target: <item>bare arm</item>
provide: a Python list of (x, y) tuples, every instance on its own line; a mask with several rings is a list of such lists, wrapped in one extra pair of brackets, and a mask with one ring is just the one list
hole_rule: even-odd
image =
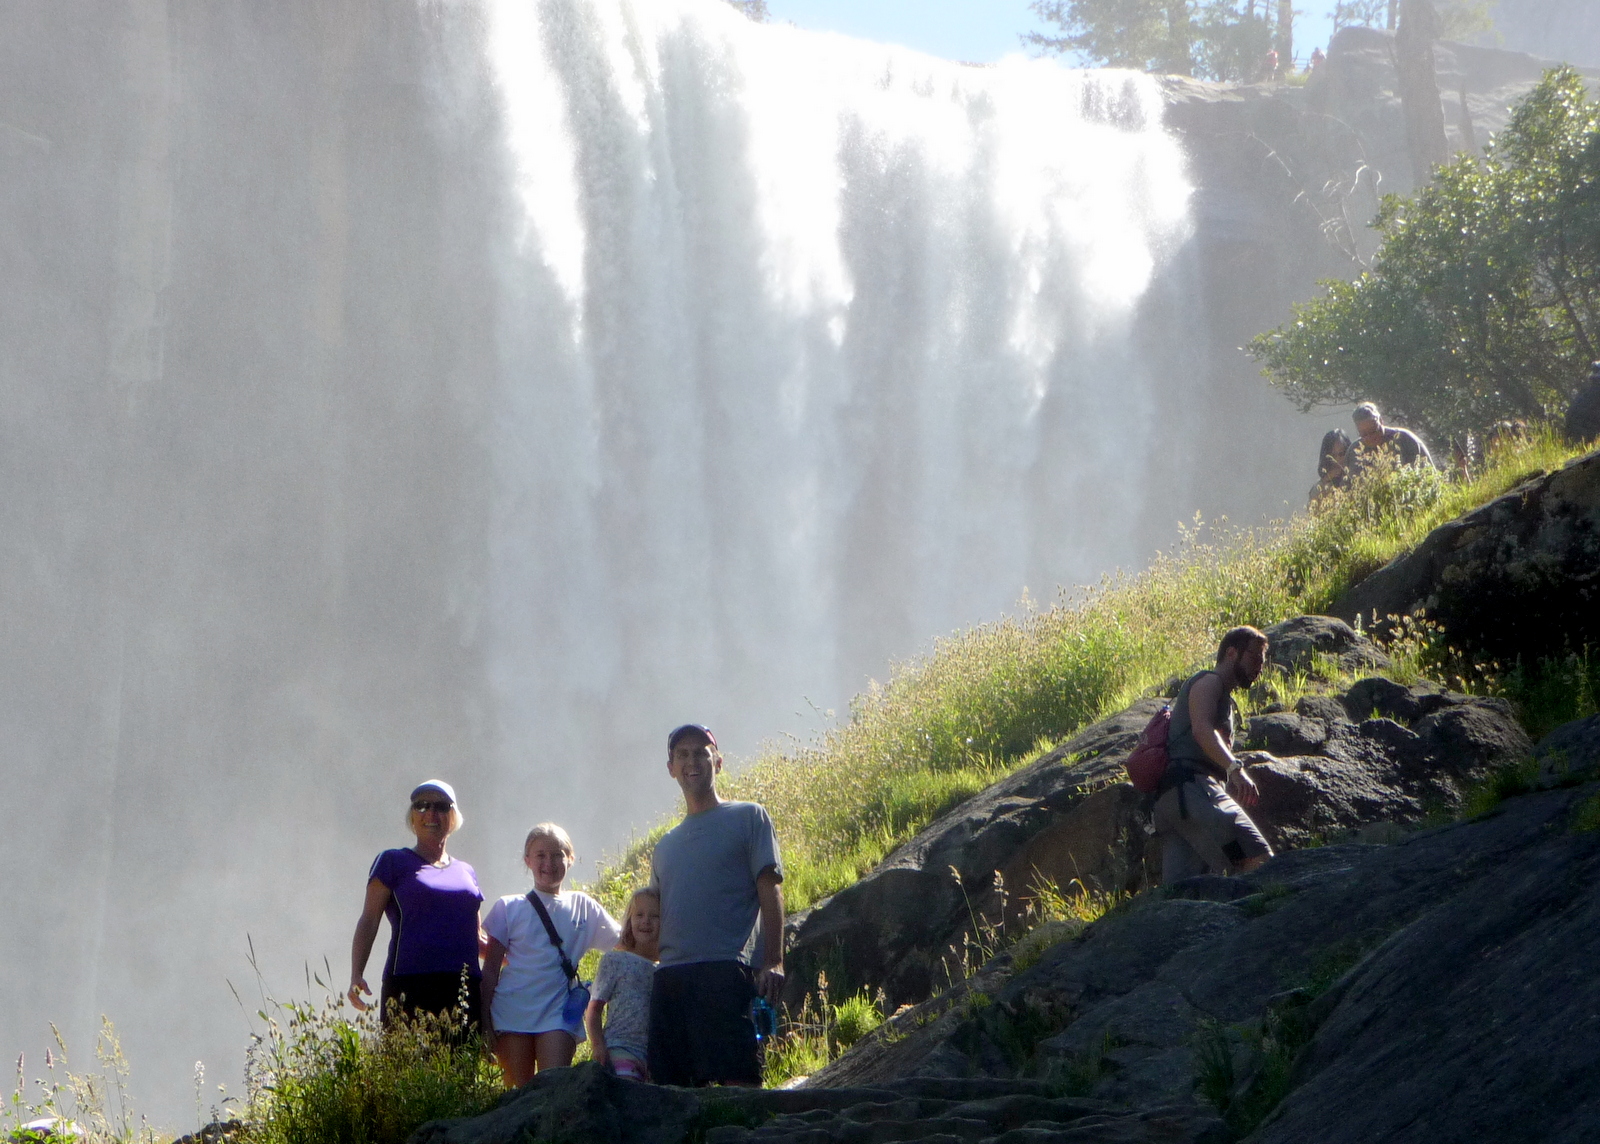
[(381, 921), (391, 896), (391, 890), (375, 877), (368, 882), (363, 910), (356, 926), (352, 944), (351, 979), (347, 997), (358, 1010), (366, 1010), (370, 1005), (362, 999), (362, 993), (371, 997), (371, 990), (363, 976)]
[(1233, 785), (1242, 803), (1252, 807), (1258, 800), (1259, 794), (1253, 779), (1244, 772), (1231, 750), (1231, 743), (1223, 728), (1217, 725), (1215, 714), (1223, 697), (1223, 683), (1217, 675), (1209, 674), (1198, 679), (1190, 689), (1189, 710), (1194, 738), (1210, 761), (1227, 774), (1227, 781)]
[(495, 938), (489, 936), (480, 985), (481, 1007), (481, 1028), (485, 1043), (492, 1048), (496, 1039), (492, 1018), (492, 1004), (505, 958), (506, 948)]
[(1236, 763), (1222, 728), (1217, 725), (1215, 714), (1223, 695), (1221, 678), (1214, 674), (1208, 674), (1199, 678), (1189, 690), (1189, 713), (1193, 736), (1208, 759), (1222, 771), (1226, 771)]
[(591, 999), (586, 1009), (584, 1020), (591, 1048), (591, 1058), (603, 1067), (609, 1064), (609, 1054), (603, 1031), (603, 1014), (606, 1002), (601, 1000)]
[(784, 909), (780, 879), (775, 871), (770, 867), (757, 876), (757, 891), (764, 965), (758, 967), (756, 982), (757, 990), (775, 1004), (781, 994), (784, 982), (783, 951)]

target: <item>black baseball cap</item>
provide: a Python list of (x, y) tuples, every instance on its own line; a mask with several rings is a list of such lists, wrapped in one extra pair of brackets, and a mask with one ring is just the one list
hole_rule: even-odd
[(679, 726), (670, 733), (668, 739), (668, 748), (670, 753), (683, 738), (692, 733), (703, 737), (713, 749), (717, 749), (718, 745), (714, 735), (709, 728), (703, 725), (691, 723)]

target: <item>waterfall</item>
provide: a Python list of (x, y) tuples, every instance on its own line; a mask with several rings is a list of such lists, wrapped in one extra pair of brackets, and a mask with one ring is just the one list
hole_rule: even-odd
[[(498, 486), (489, 645), (505, 781), (526, 765), (530, 742), (570, 765), (540, 767), (538, 787), (593, 838), (613, 841), (617, 825), (647, 822), (672, 792), (657, 769), (664, 729), (690, 719), (708, 722), (744, 754), (764, 736), (794, 729), (799, 704), (833, 707), (935, 635), (1015, 609), (1024, 590), (1044, 595), (1143, 556), (1144, 457), (1157, 389), (1133, 335), (1135, 310), (1155, 271), (1186, 238), (1188, 185), (1152, 79), (1123, 73), (1083, 73), (1020, 57), (990, 68), (963, 67), (901, 50), (748, 22), (720, 2), (509, 1), (492, 5), (489, 41), (520, 212), (501, 313), (503, 403), (493, 435)], [(644, 760), (643, 782), (619, 792), (609, 763)]]
[(981, 68), (744, 19), (717, 0), (422, 0), (416, 5), (68, 0), (37, 7), (0, 48), (11, 83), (0, 105), (6, 275), (0, 278), (1, 716), (19, 856), (0, 945), (0, 1048), (37, 1066), (54, 1019), (84, 1067), (100, 1012), (120, 1026), (140, 1106), (179, 1132), (189, 1128), (195, 1058), (212, 1078), (238, 1078), (248, 1018), (258, 1003), (246, 936), (271, 993), (305, 997), (304, 964), (341, 984), (367, 866), (380, 848), (403, 844), (402, 803), (413, 782), (438, 774), (459, 788), (467, 825), (451, 848), (476, 866), (490, 895), (521, 891), (520, 837), (534, 820), (562, 821), (590, 861), (671, 809), (663, 735), (676, 722), (707, 721), (737, 758), (786, 733), (811, 734), (866, 684), (944, 634), (1143, 560), (1196, 507), (1254, 512), (1277, 498), (1237, 496), (1238, 469), (1204, 463), (1233, 407), (1217, 398), (1201, 291), (1189, 262), (1188, 182), (1153, 79), (1020, 58)]

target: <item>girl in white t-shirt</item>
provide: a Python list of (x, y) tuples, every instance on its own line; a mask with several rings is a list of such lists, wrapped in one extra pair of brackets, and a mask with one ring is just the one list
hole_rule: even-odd
[(529, 830), (524, 847), (524, 861), (534, 878), (535, 890), (562, 942), (559, 952), (527, 895), (509, 895), (494, 902), (483, 925), (489, 939), (482, 980), (483, 1027), (509, 1087), (521, 1086), (539, 1070), (570, 1065), (578, 1042), (584, 1038), (581, 1013), (570, 1023), (563, 1014), (571, 981), (561, 965), (561, 951), (574, 967), (589, 949), (609, 949), (619, 937), (619, 925), (593, 897), (578, 891), (561, 892), (562, 881), (574, 861), (573, 845), (566, 831), (554, 823), (542, 823)]
[(647, 887), (635, 890), (628, 903), (620, 938), (615, 948), (601, 956), (586, 1017), (593, 1059), (625, 1078), (648, 1082), (647, 1053), (651, 986), (659, 952), (660, 898), (658, 890)]

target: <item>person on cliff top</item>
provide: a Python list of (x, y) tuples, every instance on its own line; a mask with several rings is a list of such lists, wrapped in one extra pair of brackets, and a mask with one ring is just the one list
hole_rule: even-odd
[(673, 730), (668, 738), (668, 771), (684, 795), (687, 817), (658, 841), (653, 853), (651, 885), (660, 895), (660, 958), (652, 983), (648, 1040), (648, 1068), (655, 1083), (683, 1086), (724, 1085), (759, 1086), (762, 1081), (762, 1057), (751, 1005), (758, 995), (776, 1004), (784, 984), (782, 870), (774, 827), (765, 809), (756, 803), (723, 801), (715, 788), (723, 760), (711, 730), (692, 723)]
[(571, 838), (563, 827), (549, 821), (533, 826), (524, 839), (523, 860), (535, 883), (532, 892), (501, 897), (491, 906), (483, 925), (488, 938), (482, 990), (483, 1028), (508, 1088), (519, 1087), (542, 1070), (571, 1065), (577, 1044), (585, 1038), (583, 1024), (588, 998), (577, 979), (576, 965), (590, 949), (609, 949), (618, 939), (620, 926), (596, 899), (581, 891), (562, 891), (562, 884), (576, 857)]
[(625, 911), (622, 930), (615, 947), (600, 958), (585, 1019), (590, 1041), (592, 1059), (622, 1078), (643, 1081), (651, 1080), (647, 1064), (650, 997), (659, 949), (660, 895), (654, 888), (642, 887), (633, 891)]
[(1332, 429), (1325, 434), (1320, 447), (1318, 467), (1318, 480), (1309, 493), (1309, 505), (1314, 510), (1322, 507), (1339, 491), (1348, 487), (1350, 480), (1349, 456), (1350, 440), (1342, 429)]
[(420, 1013), (442, 1014), (457, 1010), (465, 1028), (476, 1028), (480, 1003), (479, 910), (483, 897), (473, 867), (447, 853), (446, 841), (463, 823), (452, 785), (433, 778), (418, 785), (411, 793), (406, 821), (416, 840), (412, 847), (382, 851), (371, 867), (363, 910), (355, 928), (348, 998), (357, 1009), (366, 1010), (371, 991), (363, 976), (382, 917), (389, 918), (390, 939), (381, 982), (380, 1014), (387, 1025), (398, 1012), (410, 1016)]
[[(1155, 830), (1162, 843), (1162, 884), (1169, 884), (1203, 873), (1221, 874), (1249, 872), (1272, 856), (1272, 850), (1244, 808), (1258, 803), (1258, 788), (1232, 753), (1236, 713), (1231, 693), (1255, 682), (1264, 667), (1268, 646), (1267, 636), (1253, 627), (1237, 627), (1224, 634), (1217, 652), (1215, 668), (1197, 673), (1184, 683), (1173, 703), (1167, 746), (1169, 762), (1152, 810)], [(1229, 795), (1230, 788), (1239, 794), (1238, 803)]]
[(1404, 466), (1433, 463), (1428, 448), (1417, 434), (1406, 428), (1384, 426), (1377, 406), (1370, 402), (1364, 402), (1356, 408), (1352, 416), (1359, 438), (1354, 447), (1356, 472), (1371, 467), (1380, 456), (1389, 456), (1393, 463)]

